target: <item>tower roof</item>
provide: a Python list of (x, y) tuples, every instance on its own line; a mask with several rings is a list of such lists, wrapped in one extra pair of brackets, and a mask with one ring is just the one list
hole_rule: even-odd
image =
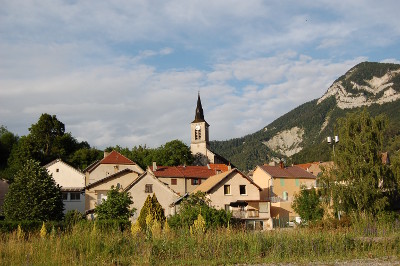
[(208, 123), (204, 120), (204, 115), (202, 106), (199, 92), (198, 94), (197, 107), (196, 106), (195, 118), (193, 122), (191, 123), (200, 122), (204, 122)]

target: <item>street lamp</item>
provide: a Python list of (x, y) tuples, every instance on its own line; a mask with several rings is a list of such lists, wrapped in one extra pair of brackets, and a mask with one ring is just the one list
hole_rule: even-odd
[(333, 140), (332, 141), (332, 137), (328, 136), (327, 139), (328, 144), (332, 144), (333, 148), (333, 154), (335, 158), (335, 148), (334, 150), (335, 143), (338, 143), (339, 142), (339, 138), (338, 136), (334, 136)]

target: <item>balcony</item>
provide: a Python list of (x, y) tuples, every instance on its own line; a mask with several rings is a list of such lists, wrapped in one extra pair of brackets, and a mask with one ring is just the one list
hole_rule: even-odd
[(233, 217), (236, 218), (242, 219), (251, 218), (258, 218), (259, 216), (259, 210), (254, 209), (250, 209), (248, 210), (233, 210), (232, 213)]

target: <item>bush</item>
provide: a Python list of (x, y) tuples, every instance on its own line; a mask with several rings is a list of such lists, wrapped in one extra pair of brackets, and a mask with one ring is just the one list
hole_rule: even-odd
[(85, 215), (76, 210), (71, 210), (67, 212), (64, 218), (64, 222), (67, 227), (70, 227), (81, 221), (85, 220), (86, 219)]
[[(43, 224), (43, 222), (39, 221), (0, 221), (0, 233), (9, 233), (17, 230), (19, 225), (23, 231), (26, 232), (36, 232), (40, 230)], [(48, 232), (54, 227), (56, 229), (62, 231), (64, 230), (64, 226), (63, 222), (57, 221), (49, 221), (44, 223), (46, 227)]]
[(179, 228), (190, 228), (197, 219), (200, 213), (204, 219), (206, 223), (206, 228), (226, 227), (229, 223), (231, 219), (231, 213), (224, 210), (217, 210), (209, 206), (209, 202), (205, 195), (206, 194), (202, 192), (198, 192), (195, 194), (190, 194), (187, 198), (182, 200), (181, 205), (180, 203), (179, 213), (175, 215), (168, 219), (169, 226), (176, 229)]

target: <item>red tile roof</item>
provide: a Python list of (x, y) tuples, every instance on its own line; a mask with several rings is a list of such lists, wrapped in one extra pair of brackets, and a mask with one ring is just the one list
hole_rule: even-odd
[(110, 154), (100, 161), (100, 164), (112, 164), (129, 165), (134, 165), (135, 163), (126, 157), (116, 151), (112, 151)]
[(206, 166), (157, 166), (157, 170), (153, 171), (153, 167), (151, 165), (150, 167), (150, 171), (151, 169), (156, 177), (178, 177), (185, 178), (183, 177), (192, 178), (202, 178), (206, 179), (211, 176), (215, 175), (215, 171), (211, 169), (210, 169)]
[(216, 172), (217, 171), (225, 172), (229, 170), (228, 165), (224, 164), (209, 164), (210, 168)]
[(280, 166), (274, 166), (264, 165), (259, 167), (262, 168), (262, 169), (273, 177), (290, 178), (306, 178), (315, 179), (316, 177), (310, 173), (300, 167), (296, 166), (293, 166), (281, 168)]

